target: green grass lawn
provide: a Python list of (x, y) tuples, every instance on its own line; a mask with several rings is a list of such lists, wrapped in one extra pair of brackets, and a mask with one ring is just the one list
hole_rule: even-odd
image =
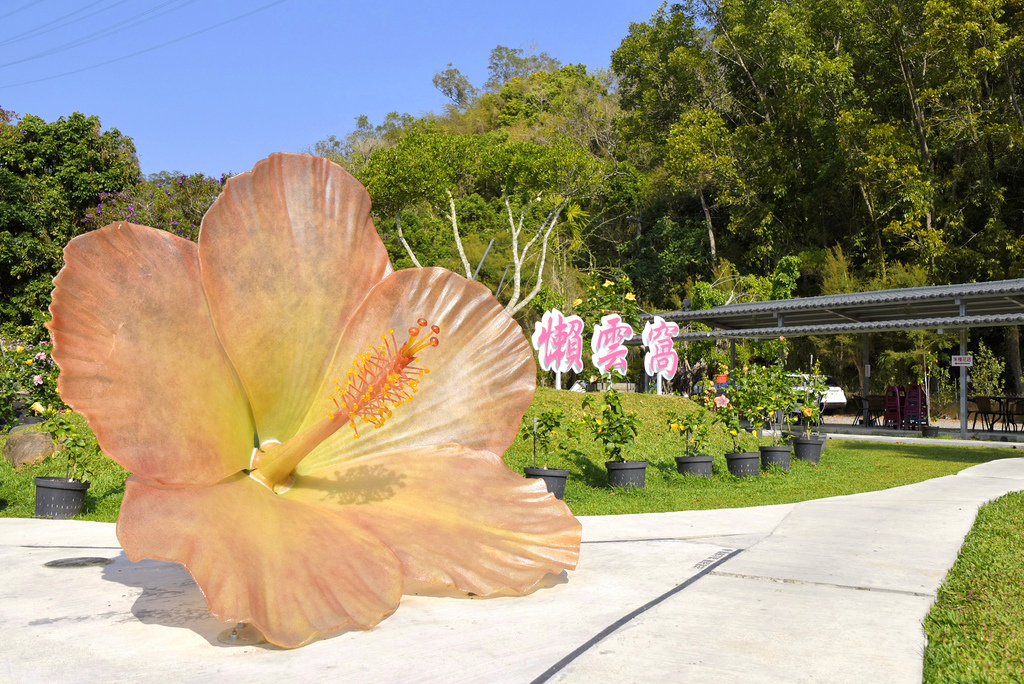
[(938, 593), (938, 597), (924, 623), (929, 642), (924, 655), (924, 683), (977, 682), (1019, 682), (1024, 680), (1024, 562), (1024, 493), (1016, 491), (982, 507), (954, 565)]

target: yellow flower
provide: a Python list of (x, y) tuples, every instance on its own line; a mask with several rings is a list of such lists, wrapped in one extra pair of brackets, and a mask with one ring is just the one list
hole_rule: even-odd
[(25, 363), (26, 365), (31, 366), (33, 365), (33, 360), (31, 359), (29, 359), (25, 361)]
[(635, 295), (632, 293), (628, 293), (625, 295), (625, 299), (629, 301), (635, 301)]
[(674, 430), (679, 430), (680, 428), (678, 423), (673, 423), (669, 426)]
[(577, 298), (573, 303), (573, 307), (578, 307), (583, 302), (582, 298)]
[(803, 415), (806, 417), (811, 417), (813, 413), (813, 411), (812, 407), (804, 407), (802, 410)]
[(611, 287), (615, 284), (612, 281), (608, 280), (607, 280), (603, 283), (603, 287)]
[(31, 409), (38, 414), (42, 414), (46, 412), (46, 408), (39, 402), (36, 402), (31, 405)]
[(19, 345), (15, 349), (16, 352), (20, 352), (19, 353), (24, 351), (24, 347)]

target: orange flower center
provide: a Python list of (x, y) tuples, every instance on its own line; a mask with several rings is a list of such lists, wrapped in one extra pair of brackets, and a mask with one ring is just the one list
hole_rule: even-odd
[(255, 455), (250, 476), (277, 492), (286, 489), (292, 473), (299, 462), (316, 447), (347, 423), (353, 428), (355, 438), (359, 438), (357, 421), (379, 428), (392, 416), (394, 408), (408, 402), (417, 391), (420, 380), (429, 370), (425, 367), (411, 365), (419, 360), (417, 354), (426, 348), (438, 346), (440, 329), (437, 325), (428, 326), (428, 322), (421, 317), (415, 326), (408, 329), (409, 339), (399, 346), (392, 328), (380, 336), (381, 344), (377, 346), (370, 344), (368, 350), (356, 358), (347, 372), (344, 384), (334, 379), (335, 394), (329, 395), (336, 408), (325, 419), (283, 443), (266, 445)]

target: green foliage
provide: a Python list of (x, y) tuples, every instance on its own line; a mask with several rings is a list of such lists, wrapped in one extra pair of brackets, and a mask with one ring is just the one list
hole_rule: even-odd
[(643, 312), (637, 302), (630, 279), (624, 273), (603, 275), (599, 273), (593, 273), (589, 275), (590, 284), (582, 295), (573, 302), (573, 311), (584, 320), (584, 329), (588, 331), (600, 323), (603, 316), (616, 313), (638, 333), (642, 328), (640, 316)]
[(499, 45), (490, 52), (488, 68), (489, 79), (485, 84), (486, 89), (494, 91), (499, 90), (506, 83), (517, 78), (521, 79), (526, 78), (537, 72), (556, 70), (560, 65), (559, 61), (545, 52), (536, 55), (532, 49), (514, 48)]
[(131, 187), (139, 178), (140, 173), (132, 141), (115, 129), (101, 132), (99, 118), (76, 113), (51, 123), (29, 114), (16, 121), (10, 115), (0, 122), (0, 334), (8, 339), (18, 338), (34, 342), (49, 337), (41, 326), (46, 320), (52, 281), (62, 264), (62, 249), (71, 238), (86, 230), (83, 220), (90, 207), (97, 205), (101, 192), (119, 192)]
[(977, 350), (974, 355), (974, 366), (969, 369), (969, 387), (972, 394), (983, 396), (1000, 396), (1004, 394), (1003, 374), (1005, 369), (1005, 363), (992, 352), (983, 342), (979, 340)]
[(84, 480), (89, 476), (91, 464), (100, 456), (99, 446), (93, 433), (77, 419), (69, 409), (59, 410), (48, 406), (44, 412), (47, 417), (44, 427), (51, 437), (61, 448), (59, 453), (65, 462), (64, 478)]
[(177, 172), (163, 172), (126, 190), (100, 193), (100, 202), (86, 213), (82, 223), (93, 229), (117, 221), (125, 221), (157, 228), (176, 234), (189, 240), (197, 240), (203, 216), (219, 195), (228, 176), (223, 176), (218, 180), (200, 173), (188, 175)]
[(532, 426), (525, 421), (521, 426), (521, 438), (525, 440), (535, 439), (540, 444), (544, 458), (544, 468), (548, 468), (549, 460), (553, 453), (556, 457), (566, 451), (569, 435), (563, 424), (565, 419), (565, 410), (559, 407), (549, 407), (537, 413)]
[[(798, 398), (794, 388), (793, 381), (785, 369), (784, 365), (781, 361), (774, 364), (750, 367), (744, 374), (744, 381), (741, 386), (730, 391), (731, 398), (742, 393), (746, 394), (741, 401), (746, 408), (746, 415), (757, 428), (777, 424), (781, 421), (790, 426), (794, 420)], [(774, 444), (781, 445), (781, 431), (774, 431)]]
[(18, 341), (7, 341), (0, 338), (0, 422), (9, 425), (13, 424), (16, 416), (15, 401), (20, 401), (26, 408), (38, 402), (41, 406), (61, 408), (65, 407), (57, 393), (57, 383), (58, 369), (50, 355), (51, 347), (48, 342), (41, 342), (35, 345)]
[(701, 406), (697, 407), (681, 415), (674, 412), (669, 414), (667, 421), (669, 429), (674, 433), (678, 433), (684, 442), (684, 452), (686, 456), (706, 454), (710, 444), (711, 433), (714, 422), (714, 416), (708, 409)]
[(813, 426), (822, 424), (822, 413), (821, 398), (828, 386), (825, 376), (820, 373), (820, 363), (815, 363), (809, 374), (803, 374), (798, 378), (799, 385), (795, 385), (793, 389), (794, 399), (793, 409), (805, 427), (805, 436), (809, 437)]
[(624, 461), (623, 450), (633, 443), (638, 431), (639, 423), (635, 413), (623, 411), (619, 392), (612, 387), (604, 393), (599, 407), (592, 396), (588, 394), (583, 400), (583, 407), (586, 411), (582, 420), (584, 426), (589, 429), (595, 441), (600, 441), (609, 460), (617, 462)]

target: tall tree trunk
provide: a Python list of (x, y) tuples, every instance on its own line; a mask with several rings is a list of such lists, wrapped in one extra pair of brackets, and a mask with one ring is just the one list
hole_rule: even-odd
[(709, 237), (711, 255), (713, 262), (717, 262), (717, 255), (716, 244), (711, 217), (705, 198), (703, 191), (703, 188), (699, 192), (700, 199), (706, 220)]
[(1019, 326), (1008, 326), (1006, 330), (1005, 342), (1008, 367), (1010, 372), (1015, 396), (1024, 396), (1024, 379), (1022, 379), (1022, 367), (1020, 349), (1020, 343)]

